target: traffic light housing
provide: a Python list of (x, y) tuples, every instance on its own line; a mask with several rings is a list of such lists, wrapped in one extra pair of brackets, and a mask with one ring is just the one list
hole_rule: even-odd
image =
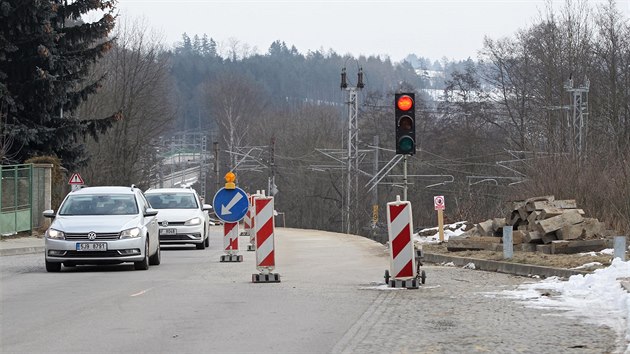
[(415, 136), (415, 93), (399, 93), (395, 95), (395, 99), (396, 149), (396, 154), (413, 155), (415, 154), (415, 145), (416, 141)]

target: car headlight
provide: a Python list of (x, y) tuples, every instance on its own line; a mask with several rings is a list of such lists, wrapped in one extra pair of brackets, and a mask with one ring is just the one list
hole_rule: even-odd
[(51, 229), (48, 229), (45, 236), (48, 238), (53, 239), (61, 239), (61, 240), (65, 239), (65, 235), (64, 232), (55, 229), (49, 228)]
[(121, 239), (128, 238), (136, 238), (140, 236), (141, 232), (140, 228), (136, 227), (130, 229), (124, 230), (120, 233), (120, 237)]
[(188, 226), (192, 226), (201, 224), (201, 218), (197, 217), (190, 219), (185, 222), (185, 225)]

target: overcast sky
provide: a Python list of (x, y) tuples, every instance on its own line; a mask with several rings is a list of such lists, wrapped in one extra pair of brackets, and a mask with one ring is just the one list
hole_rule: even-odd
[[(332, 49), (339, 54), (366, 55), (386, 55), (398, 62), (411, 53), (433, 59), (447, 58), (456, 59), (476, 58), (485, 34), (494, 39), (513, 35), (518, 29), (528, 27), (545, 7), (545, 0), (343, 0), (339, 1), (327, 0), (248, 0), (119, 0), (118, 7), (120, 18), (144, 18), (148, 26), (162, 33), (166, 44), (170, 45), (181, 40), (181, 35), (185, 32), (191, 36), (206, 34), (223, 46), (233, 39), (246, 44), (262, 54), (266, 53), (272, 41), (279, 40), (295, 46), (303, 55), (310, 50)], [(630, 18), (630, 0), (618, 0), (619, 8)], [(555, 5), (560, 6), (565, 0), (554, 0)], [(601, 4), (604, 0), (589, 0)]]

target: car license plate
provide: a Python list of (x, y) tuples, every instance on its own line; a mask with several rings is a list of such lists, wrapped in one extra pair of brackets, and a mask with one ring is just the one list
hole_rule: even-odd
[(103, 242), (91, 242), (89, 243), (76, 243), (76, 250), (79, 251), (107, 251), (107, 243)]
[(177, 233), (177, 229), (173, 228), (169, 228), (167, 229), (160, 229), (160, 235), (176, 235)]

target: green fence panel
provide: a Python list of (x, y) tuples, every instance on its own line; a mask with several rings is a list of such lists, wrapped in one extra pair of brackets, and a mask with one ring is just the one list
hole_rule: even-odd
[(33, 200), (32, 191), (32, 179), (33, 171), (32, 164), (26, 164), (22, 165), (15, 165), (1, 166), (0, 175), (0, 235), (9, 235), (24, 231), (28, 231), (32, 230), (32, 204)]

